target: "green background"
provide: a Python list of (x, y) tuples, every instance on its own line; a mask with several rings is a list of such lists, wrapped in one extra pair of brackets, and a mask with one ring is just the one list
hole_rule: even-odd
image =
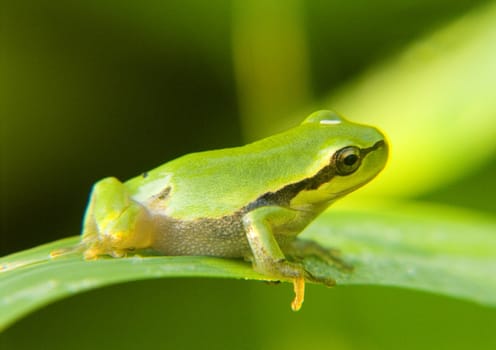
[[(78, 233), (89, 190), (97, 179), (112, 175), (124, 180), (187, 152), (238, 145), (258, 134), (267, 135), (284, 124), (276, 121), (283, 109), (273, 112), (275, 122), (265, 115), (257, 132), (250, 129), (248, 118), (255, 108), (242, 95), (239, 69), (233, 58), (241, 47), (246, 30), (271, 37), (271, 31), (296, 30), (295, 36), (289, 35), (288, 49), (304, 48), (307, 71), (293, 88), (294, 95), (265, 94), (267, 101), (293, 109), (312, 110), (321, 100), (368, 69), (398, 52), (416, 38), (471, 10), (484, 1), (356, 1), (345, 2), (293, 1), (185, 1), (88, 1), (8, 2), (2, 4), (0, 82), (1, 160), (1, 255)], [(55, 303), (23, 319), (0, 336), (1, 349), (60, 348), (118, 348), (153, 347), (189, 348), (211, 346), (218, 348), (296, 348), (371, 349), (466, 348), (491, 349), (496, 347), (496, 310), (448, 298), (392, 288), (368, 287), (344, 287), (331, 290), (310, 285), (303, 310), (295, 315), (288, 306), (292, 290), (287, 286), (271, 286), (258, 282), (197, 279), (170, 279), (124, 284), (93, 291)], [(478, 209), (495, 215), (494, 178), (496, 167), (495, 156), (456, 181), (417, 196), (421, 199)], [(275, 66), (275, 74), (284, 75), (285, 65)]]

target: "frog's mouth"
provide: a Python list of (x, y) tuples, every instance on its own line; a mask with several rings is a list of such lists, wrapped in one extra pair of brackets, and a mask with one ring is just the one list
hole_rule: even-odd
[(345, 196), (355, 191), (363, 186), (374, 178), (377, 174), (372, 177), (364, 182), (358, 184), (354, 186), (338, 192), (331, 192), (330, 195), (332, 198), (330, 200), (331, 203), (339, 199), (340, 198)]
[(371, 152), (380, 148), (385, 148), (387, 152), (387, 145), (385, 141), (386, 140), (379, 140), (372, 146), (367, 148), (361, 149), (361, 154), (362, 158), (364, 158)]

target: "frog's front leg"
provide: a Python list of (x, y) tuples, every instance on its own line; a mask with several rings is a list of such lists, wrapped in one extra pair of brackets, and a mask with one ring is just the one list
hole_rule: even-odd
[(142, 205), (131, 198), (125, 185), (115, 178), (110, 177), (97, 182), (93, 187), (88, 207), (85, 216), (82, 235), (82, 243), (85, 247), (84, 255), (86, 259), (91, 259), (101, 255), (110, 255), (116, 257), (121, 257), (131, 250), (151, 247), (154, 230), (154, 221), (148, 212)]
[[(298, 223), (299, 213), (295, 210), (274, 206), (268, 206), (259, 208), (247, 213), (243, 219), (246, 235), (252, 252), (254, 269), (258, 272), (273, 277), (293, 280), (295, 295), (292, 305), (292, 309), (296, 311), (300, 309), (304, 296), (305, 279), (311, 280), (315, 280), (313, 276), (307, 272), (301, 264), (288, 261), (280, 247), (274, 235), (273, 228), (289, 227), (291, 223)], [(278, 235), (284, 235), (286, 232), (278, 232)]]

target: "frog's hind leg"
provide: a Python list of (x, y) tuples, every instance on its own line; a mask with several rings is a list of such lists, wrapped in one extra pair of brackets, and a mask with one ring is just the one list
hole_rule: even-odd
[(102, 255), (110, 255), (114, 257), (123, 257), (128, 251), (151, 247), (154, 230), (154, 223), (149, 213), (142, 205), (131, 198), (125, 185), (115, 178), (110, 177), (97, 182), (93, 188), (83, 224), (82, 243), (85, 247), (84, 254), (85, 259), (92, 259)]

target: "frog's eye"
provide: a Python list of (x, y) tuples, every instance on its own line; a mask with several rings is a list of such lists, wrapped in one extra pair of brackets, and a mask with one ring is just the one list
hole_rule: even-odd
[(334, 155), (334, 162), (337, 174), (343, 176), (348, 175), (356, 171), (359, 167), (361, 163), (361, 158), (360, 149), (356, 147), (352, 146), (348, 146), (337, 151)]

